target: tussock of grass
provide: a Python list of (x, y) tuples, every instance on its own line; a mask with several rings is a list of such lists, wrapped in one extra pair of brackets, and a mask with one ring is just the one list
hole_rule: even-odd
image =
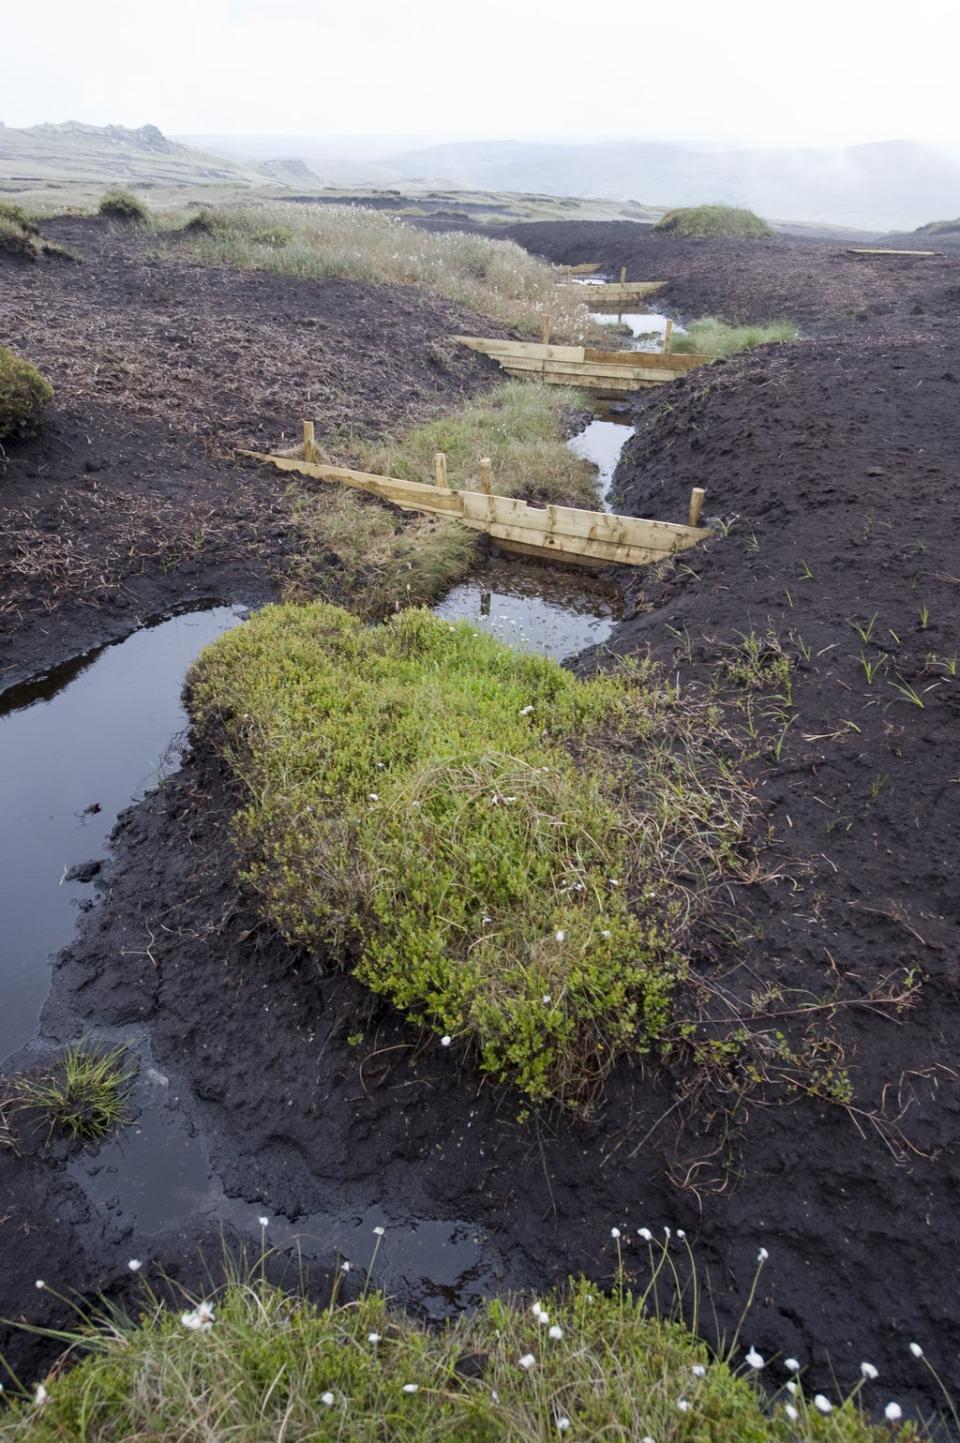
[(756, 238), (773, 236), (773, 232), (767, 223), (750, 210), (722, 204), (712, 204), (694, 207), (676, 208), (666, 213), (655, 225), (655, 231), (696, 238), (733, 237)]
[[(606, 1297), (585, 1281), (544, 1302), (545, 1323), (522, 1303), (490, 1302), (479, 1312), (430, 1331), (388, 1310), (382, 1296), (364, 1296), (356, 1304), (320, 1306), (287, 1295), (259, 1279), (229, 1285), (212, 1303), (204, 1301), (181, 1314), (160, 1306), (149, 1291), (138, 1325), (114, 1310), (89, 1327), (73, 1349), (88, 1354), (65, 1371), (50, 1375), (39, 1394), (13, 1402), (5, 1421), (9, 1443), (119, 1443), (148, 1438), (154, 1443), (275, 1443), (275, 1439), (367, 1443), (376, 1438), (418, 1443), (549, 1443), (566, 1436), (581, 1443), (639, 1443), (646, 1438), (681, 1443), (889, 1443), (891, 1428), (869, 1425), (860, 1412), (859, 1387), (827, 1416), (818, 1410), (804, 1387), (769, 1402), (739, 1357), (716, 1357), (680, 1323), (646, 1313), (645, 1299), (618, 1289)], [(909, 1422), (896, 1432), (900, 1443), (915, 1443), (919, 1435)]]
[(622, 1052), (648, 1052), (670, 1022), (671, 993), (685, 969), (684, 944), (743, 837), (750, 801), (713, 750), (717, 718), (680, 705), (646, 665), (582, 683), (549, 659), (518, 654), (464, 625), (452, 626), (422, 611), (405, 612), (372, 629), (331, 606), (268, 608), (205, 651), (189, 677), (194, 718), (231, 762), (249, 797), (235, 824), (248, 883), (260, 891), (268, 918), (292, 941), (322, 957), (350, 958), (356, 976), (420, 1023), (478, 1052), (482, 1069), (517, 1084), (530, 1098), (556, 1097), (573, 1104), (589, 1095)]
[(308, 279), (343, 277), (371, 283), (395, 283), (418, 286), (530, 335), (539, 335), (544, 315), (552, 317), (554, 336), (580, 340), (597, 335), (585, 304), (556, 290), (557, 270), (512, 242), (461, 233), (436, 234), (415, 229), (393, 215), (360, 207), (300, 205), (251, 207), (204, 211), (180, 233), (176, 243), (194, 259), (212, 264), (273, 271)]
[(24, 208), (17, 204), (0, 200), (0, 221), (5, 221), (14, 225), (22, 231), (35, 235), (39, 234), (39, 229), (35, 221)]
[(43, 409), (53, 398), (53, 388), (38, 369), (5, 347), (0, 346), (0, 442), (11, 439), (27, 439), (39, 432)]
[(674, 352), (703, 354), (713, 360), (767, 343), (794, 340), (798, 334), (796, 326), (789, 322), (775, 322), (764, 325), (731, 325), (718, 317), (707, 316), (690, 323), (684, 334), (674, 333), (671, 348)]
[(139, 199), (130, 192), (118, 189), (105, 193), (99, 204), (98, 210), (100, 215), (117, 221), (142, 223), (148, 219), (148, 211)]
[(125, 1103), (131, 1077), (124, 1067), (126, 1049), (122, 1047), (107, 1051), (83, 1044), (73, 1044), (49, 1071), (17, 1077), (6, 1101), (7, 1110), (12, 1114), (27, 1112), (44, 1120), (50, 1133), (63, 1132), (80, 1141), (95, 1141), (127, 1122)]
[[(511, 381), (447, 416), (413, 428), (398, 440), (351, 443), (335, 448), (329, 459), (364, 470), (433, 484), (435, 453), (446, 453), (451, 487), (465, 489), (478, 485), (479, 459), (491, 457), (494, 490), (541, 505), (554, 501), (591, 509), (597, 506), (596, 469), (569, 450), (564, 437), (563, 414), (581, 403), (577, 392)], [(356, 492), (324, 483), (312, 491), (297, 487), (292, 493), (294, 510), (304, 536), (303, 554), (286, 589), (289, 598), (317, 597), (340, 604), (369, 619), (380, 618), (401, 606), (428, 604), (468, 573), (476, 561), (480, 544), (479, 534), (458, 524), (428, 516), (411, 516)]]

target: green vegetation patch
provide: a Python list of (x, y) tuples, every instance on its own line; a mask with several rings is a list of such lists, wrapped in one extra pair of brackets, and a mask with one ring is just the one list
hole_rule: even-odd
[(0, 345), (0, 442), (10, 439), (27, 439), (39, 431), (43, 409), (53, 398), (53, 388), (37, 367)]
[(129, 1121), (125, 1104), (132, 1075), (125, 1069), (126, 1049), (122, 1047), (106, 1050), (78, 1042), (69, 1047), (50, 1069), (14, 1079), (4, 1102), (4, 1112), (11, 1117), (26, 1112), (46, 1124), (49, 1133), (62, 1132), (79, 1141), (95, 1141)]
[(731, 325), (719, 317), (707, 316), (692, 322), (683, 334), (673, 333), (671, 348), (673, 352), (702, 354), (713, 360), (764, 344), (797, 339), (797, 327), (791, 322), (783, 321), (760, 325)]
[(772, 237), (774, 233), (768, 224), (749, 209), (720, 204), (673, 209), (665, 214), (654, 226), (655, 231), (691, 238), (737, 237), (752, 238)]
[[(477, 488), (480, 458), (491, 458), (493, 490), (542, 505), (552, 502), (594, 509), (598, 503), (596, 468), (575, 455), (566, 443), (564, 417), (585, 403), (577, 392), (513, 381), (500, 386), (452, 414), (413, 428), (398, 440), (345, 442), (330, 448), (329, 460), (363, 470), (433, 484), (435, 454), (441, 450), (447, 457), (449, 482), (456, 489)], [(343, 605), (368, 619), (379, 619), (398, 607), (427, 604), (465, 576), (476, 562), (481, 544), (479, 534), (457, 523), (432, 516), (412, 516), (355, 491), (321, 482), (312, 490), (300, 485), (291, 490), (293, 510), (304, 536), (304, 550), (286, 587), (288, 598), (320, 598)]]
[(648, 1052), (670, 1023), (672, 992), (685, 970), (684, 943), (743, 838), (750, 800), (715, 752), (717, 717), (679, 703), (646, 663), (583, 683), (547, 658), (519, 654), (472, 630), (412, 609), (373, 629), (333, 606), (269, 607), (205, 651), (189, 676), (192, 714), (230, 760), (248, 795), (235, 824), (247, 882), (260, 891), (266, 913), (288, 939), (320, 956), (349, 957), (356, 976), (419, 1023), (479, 1053), (481, 1069), (514, 1082), (533, 1100), (552, 1096), (575, 1105), (589, 1096), (620, 1054)]
[(104, 194), (99, 204), (98, 210), (100, 215), (107, 218), (124, 222), (141, 223), (148, 219), (147, 209), (131, 192), (123, 190), (114, 190)]
[[(388, 1310), (381, 1296), (366, 1296), (355, 1304), (318, 1306), (257, 1281), (231, 1285), (213, 1301), (193, 1302), (180, 1314), (159, 1305), (150, 1293), (138, 1326), (115, 1310), (87, 1330), (72, 1351), (91, 1350), (77, 1363), (53, 1374), (31, 1395), (12, 1403), (4, 1423), (9, 1443), (122, 1443), (128, 1440), (272, 1443), (279, 1439), (368, 1443), (375, 1439), (428, 1443), (551, 1443), (565, 1436), (583, 1443), (652, 1439), (662, 1443), (890, 1443), (891, 1426), (871, 1426), (861, 1412), (862, 1379), (847, 1400), (825, 1412), (801, 1383), (768, 1399), (741, 1357), (716, 1357), (681, 1324), (645, 1313), (644, 1300), (619, 1289), (607, 1297), (585, 1282), (535, 1308), (493, 1300), (482, 1310), (430, 1331)], [(909, 1421), (895, 1431), (899, 1443), (916, 1443), (919, 1434)]]
[(530, 335), (540, 336), (543, 317), (551, 316), (554, 336), (575, 340), (594, 339), (600, 332), (583, 302), (558, 290), (556, 268), (533, 256), (513, 242), (458, 232), (440, 234), (419, 230), (393, 215), (357, 206), (301, 205), (250, 206), (231, 208), (207, 208), (178, 233), (174, 243), (199, 262), (272, 271), (308, 279), (343, 277), (370, 283), (395, 283), (417, 286)]

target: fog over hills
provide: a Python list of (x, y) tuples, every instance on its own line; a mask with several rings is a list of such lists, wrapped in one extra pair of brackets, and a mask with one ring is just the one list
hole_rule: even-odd
[(385, 137), (228, 136), (211, 134), (181, 138), (241, 161), (282, 155), (301, 157), (325, 184), (428, 184), (639, 201), (664, 207), (720, 200), (747, 206), (770, 218), (795, 221), (826, 222), (877, 230), (907, 230), (931, 220), (960, 213), (960, 156), (915, 141), (892, 141), (841, 148), (739, 148), (668, 142), (622, 141), (588, 142), (466, 141), (405, 146)]

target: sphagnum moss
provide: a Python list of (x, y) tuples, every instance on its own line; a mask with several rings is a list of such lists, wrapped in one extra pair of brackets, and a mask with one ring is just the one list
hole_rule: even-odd
[[(373, 628), (332, 606), (271, 607), (206, 650), (190, 674), (193, 717), (232, 762), (249, 796), (235, 823), (247, 881), (260, 891), (267, 914), (290, 940), (323, 956), (350, 954), (357, 977), (420, 1024), (478, 1051), (484, 1071), (515, 1082), (531, 1099), (584, 1100), (624, 1051), (648, 1051), (667, 1027), (691, 921), (744, 833), (745, 805), (731, 795), (723, 768), (711, 771), (709, 726), (684, 738), (668, 691), (650, 668), (629, 668), (585, 683), (544, 657), (518, 654), (463, 624), (454, 627), (424, 612), (409, 611)], [(694, 897), (677, 878), (699, 874), (705, 881)]]

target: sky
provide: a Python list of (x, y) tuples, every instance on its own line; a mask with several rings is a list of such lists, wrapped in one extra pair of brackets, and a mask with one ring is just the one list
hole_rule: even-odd
[(596, 9), (564, 0), (352, 0), (164, 0), (148, 5), (119, 0), (32, 0), (5, 9), (0, 46), (0, 120), (13, 127), (68, 119), (97, 124), (156, 124), (167, 133), (420, 136), (438, 139), (682, 139), (753, 145), (838, 145), (890, 139), (921, 139), (960, 150), (957, 62), (960, 10), (955, 0), (931, 0), (916, 11), (895, 0), (669, 0), (664, 4), (611, 0)]

